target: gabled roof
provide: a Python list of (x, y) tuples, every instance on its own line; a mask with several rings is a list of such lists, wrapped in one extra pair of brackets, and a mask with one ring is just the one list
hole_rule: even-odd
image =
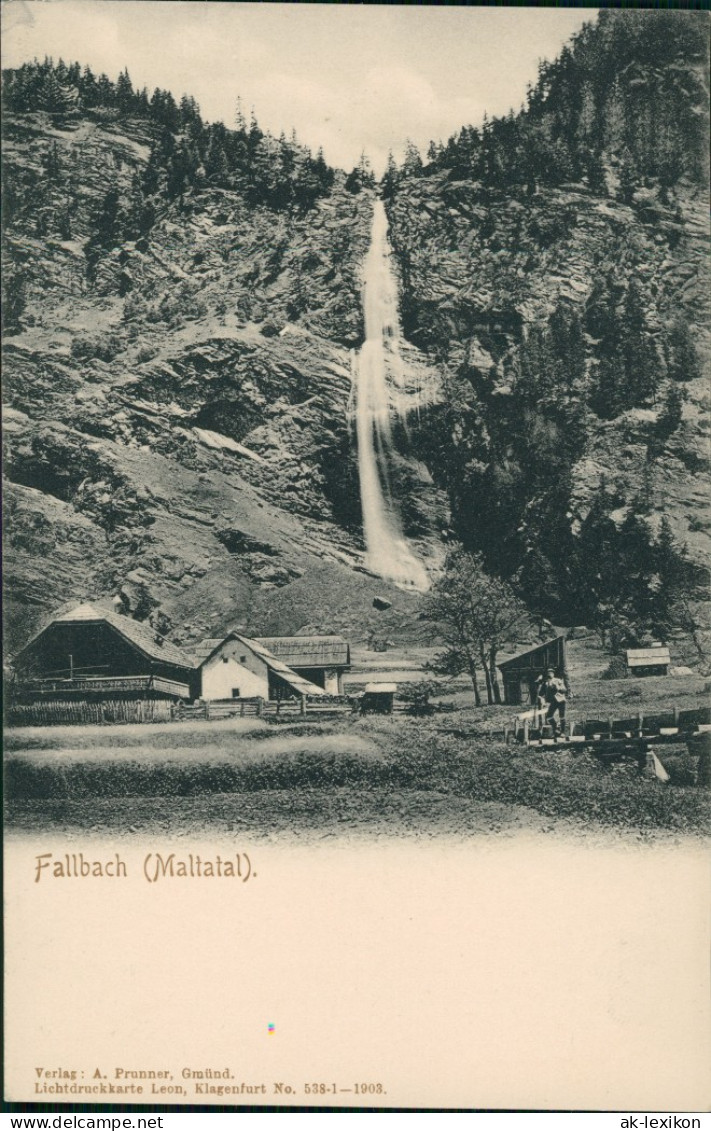
[(628, 649), (626, 653), (628, 667), (636, 667), (662, 665), (668, 665), (671, 661), (669, 649), (667, 647), (658, 646), (646, 648)]
[(207, 638), (197, 644), (191, 645), (194, 658), (196, 662), (196, 666), (201, 666), (204, 661), (208, 659), (223, 642), (231, 638), (232, 634), (225, 637)]
[(109, 625), (151, 660), (158, 660), (166, 664), (193, 670), (195, 665), (192, 659), (175, 645), (166, 640), (150, 626), (142, 624), (128, 617), (95, 606), (87, 602), (75, 607), (60, 615), (56, 615), (38, 632), (28, 642), (18, 655), (22, 654), (55, 624), (98, 624), (103, 622)]
[(269, 669), (286, 683), (299, 695), (320, 696), (327, 695), (323, 689), (300, 676), (281, 660), (270, 652), (261, 641), (245, 637), (235, 632), (230, 632), (223, 639), (209, 638), (196, 647), (195, 652), (198, 658), (198, 666), (202, 666), (210, 660), (223, 644), (230, 640), (238, 641), (262, 659)]
[(508, 667), (513, 670), (535, 668), (542, 665), (550, 666), (550, 654), (554, 649), (564, 649), (565, 633), (561, 633), (529, 650), (519, 654), (512, 658), (496, 665), (504, 672)]
[(330, 636), (307, 636), (268, 638), (258, 638), (257, 642), (263, 645), (274, 655), (292, 667), (314, 668), (319, 667), (350, 667), (350, 646), (341, 636), (333, 635)]

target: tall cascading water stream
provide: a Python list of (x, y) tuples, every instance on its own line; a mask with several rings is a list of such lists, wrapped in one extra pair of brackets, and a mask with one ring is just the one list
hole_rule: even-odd
[(363, 297), (365, 341), (354, 360), (353, 400), (355, 413), (361, 501), (366, 552), (366, 564), (370, 570), (399, 585), (424, 591), (431, 586), (427, 571), (413, 552), (404, 535), (396, 501), (392, 496), (390, 470), (395, 451), (392, 432), (392, 418), (398, 420), (407, 428), (407, 413), (419, 405), (418, 389), (409, 387), (406, 370), (401, 357), (397, 283), (388, 237), (388, 223), (383, 201), (375, 200), (370, 249), (363, 263)]

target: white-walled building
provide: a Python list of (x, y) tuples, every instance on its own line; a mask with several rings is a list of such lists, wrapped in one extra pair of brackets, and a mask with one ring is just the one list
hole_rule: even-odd
[(294, 671), (259, 641), (230, 632), (224, 639), (208, 639), (196, 648), (197, 680), (192, 694), (205, 700), (217, 700), (250, 698), (279, 699), (294, 696), (323, 696), (326, 691)]

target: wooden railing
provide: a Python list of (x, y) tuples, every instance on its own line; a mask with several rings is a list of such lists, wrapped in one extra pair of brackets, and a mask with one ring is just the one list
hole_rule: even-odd
[(62, 679), (50, 678), (19, 681), (15, 694), (48, 695), (69, 692), (85, 693), (89, 692), (112, 693), (143, 693), (153, 691), (163, 695), (188, 698), (190, 689), (186, 684), (160, 676), (147, 674), (143, 675), (112, 677), (77, 677)]
[[(566, 728), (568, 741), (579, 744), (630, 739), (659, 741), (663, 739), (682, 740), (711, 726), (711, 708), (706, 707), (680, 711), (676, 708), (663, 712), (645, 713), (641, 712), (621, 719), (595, 717), (582, 720), (569, 721)], [(514, 733), (517, 740), (525, 743), (545, 741), (545, 718), (546, 708), (534, 708), (517, 716)], [(507, 727), (507, 737), (512, 736)]]
[(212, 720), (239, 717), (261, 717), (268, 718), (317, 716), (351, 713), (356, 708), (350, 698), (343, 696), (306, 696), (298, 699), (268, 700), (258, 697), (202, 701), (191, 704), (177, 704), (173, 706), (172, 717), (176, 721), (192, 719)]

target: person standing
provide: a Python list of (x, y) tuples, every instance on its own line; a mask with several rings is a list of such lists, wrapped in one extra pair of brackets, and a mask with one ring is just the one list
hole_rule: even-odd
[(539, 703), (547, 706), (545, 721), (553, 728), (553, 736), (556, 737), (564, 731), (567, 700), (567, 688), (565, 682), (557, 677), (553, 668), (548, 668), (546, 678), (541, 684), (538, 691)]

